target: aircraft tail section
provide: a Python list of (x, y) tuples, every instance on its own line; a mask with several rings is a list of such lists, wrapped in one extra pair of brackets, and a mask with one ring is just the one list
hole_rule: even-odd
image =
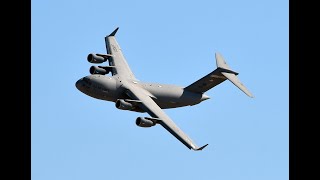
[(207, 75), (195, 82), (185, 88), (185, 90), (186, 90), (199, 93), (203, 93), (221, 83), (227, 79), (230, 81), (247, 95), (250, 97), (254, 97), (253, 96), (249, 91), (240, 81), (237, 77), (238, 73), (233, 71), (228, 65), (225, 61), (221, 54), (217, 53), (215, 55), (217, 68), (213, 71)]
[(217, 67), (219, 69), (220, 67), (221, 71), (221, 74), (224, 76), (236, 86), (247, 95), (250, 97), (254, 97), (245, 86), (241, 83), (239, 79), (236, 75), (238, 75), (239, 74), (231, 70), (227, 63), (225, 61), (221, 54), (217, 53), (215, 54)]

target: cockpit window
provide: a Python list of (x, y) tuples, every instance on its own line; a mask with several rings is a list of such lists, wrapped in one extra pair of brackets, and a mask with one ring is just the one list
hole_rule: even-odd
[(83, 78), (83, 81), (87, 83), (88, 83), (88, 79), (87, 78)]
[(89, 78), (85, 77), (83, 79), (84, 82), (90, 85), (91, 85), (91, 80), (90, 82)]

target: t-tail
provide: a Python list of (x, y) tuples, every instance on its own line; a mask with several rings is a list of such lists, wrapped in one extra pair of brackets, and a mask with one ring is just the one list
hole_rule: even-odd
[(213, 71), (207, 75), (195, 82), (185, 88), (185, 90), (186, 90), (199, 93), (203, 93), (207, 91), (217, 85), (221, 83), (227, 79), (230, 81), (242, 91), (247, 95), (250, 97), (255, 97), (249, 91), (240, 81), (238, 77), (237, 78), (238, 73), (232, 70), (231, 69), (228, 65), (224, 59), (221, 54), (217, 53), (215, 55), (217, 68)]
[(218, 68), (216, 69), (220, 69), (221, 74), (227, 78), (230, 81), (247, 95), (252, 98), (254, 97), (245, 86), (241, 83), (239, 79), (236, 75), (238, 75), (239, 74), (233, 71), (232, 71), (224, 59), (221, 54), (217, 53), (215, 54), (217, 66)]

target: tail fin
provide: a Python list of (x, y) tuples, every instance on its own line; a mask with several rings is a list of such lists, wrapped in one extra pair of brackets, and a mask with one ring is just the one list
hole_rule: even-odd
[(247, 95), (250, 97), (254, 97), (240, 81), (236, 76), (238, 73), (231, 70), (231, 69), (227, 64), (221, 55), (222, 54), (216, 53), (215, 55), (216, 61), (217, 69), (216, 69), (207, 75), (195, 82), (185, 88), (185, 90), (186, 90), (198, 93), (203, 93), (221, 83), (227, 79), (230, 81)]
[(221, 54), (217, 53), (215, 55), (216, 60), (217, 68), (220, 69), (221, 74), (227, 78), (230, 81), (247, 95), (250, 97), (255, 97), (249, 91), (240, 81), (238, 77), (235, 76), (239, 74), (231, 70), (227, 63), (225, 61)]

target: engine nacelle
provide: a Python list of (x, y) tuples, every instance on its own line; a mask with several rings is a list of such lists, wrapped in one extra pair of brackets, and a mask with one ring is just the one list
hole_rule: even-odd
[(149, 127), (157, 125), (156, 124), (156, 123), (150, 120), (146, 119), (142, 117), (138, 117), (136, 120), (136, 125), (140, 127)]
[(90, 74), (99, 74), (104, 75), (109, 73), (110, 71), (111, 70), (102, 66), (91, 66), (89, 70)]
[(107, 54), (106, 55), (100, 54), (98, 54), (90, 53), (87, 57), (88, 62), (97, 64), (101, 63), (106, 62), (111, 55)]
[(116, 108), (123, 110), (132, 110), (134, 107), (131, 103), (127, 102), (126, 101), (122, 99), (119, 99), (117, 100), (115, 106), (116, 104)]
[(144, 110), (140, 108), (137, 104), (133, 102), (133, 103), (128, 102), (123, 99), (118, 99), (115, 104), (116, 108), (123, 110), (126, 110), (138, 112), (145, 112)]

